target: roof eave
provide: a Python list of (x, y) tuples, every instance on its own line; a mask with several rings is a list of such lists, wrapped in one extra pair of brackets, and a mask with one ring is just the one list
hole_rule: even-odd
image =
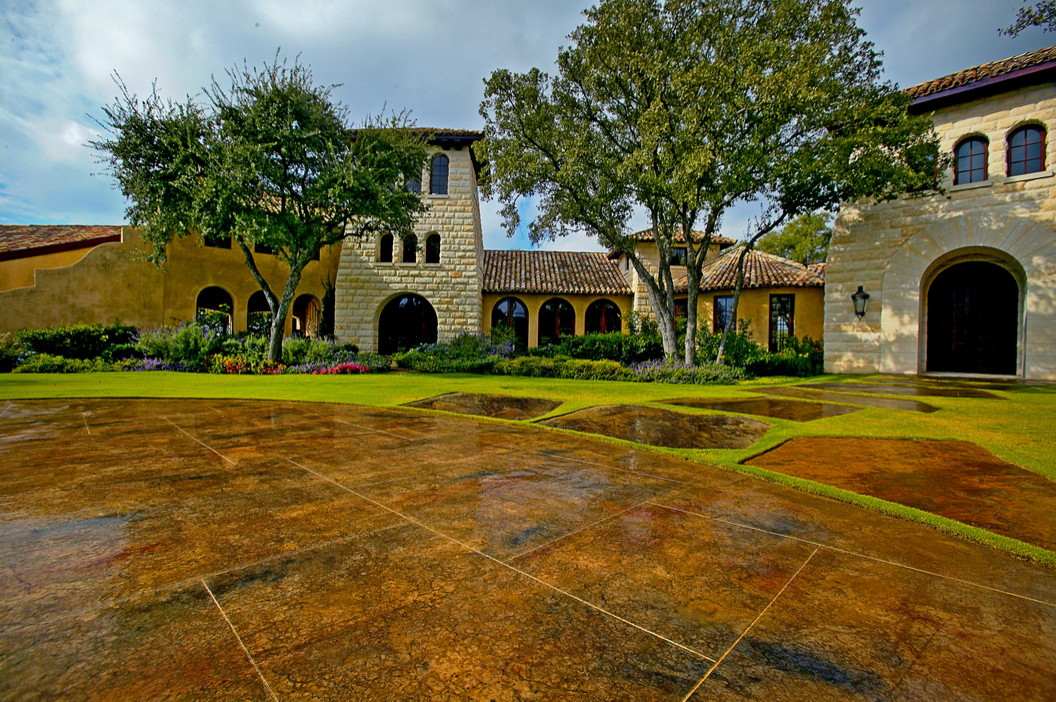
[(911, 102), (909, 108), (911, 112), (917, 114), (929, 112), (950, 105), (977, 99), (997, 93), (1010, 91), (1028, 85), (1042, 82), (1046, 79), (1056, 79), (1056, 61), (1049, 61), (1032, 66), (1016, 69), (1000, 75), (983, 78), (970, 83), (942, 90), (915, 98)]

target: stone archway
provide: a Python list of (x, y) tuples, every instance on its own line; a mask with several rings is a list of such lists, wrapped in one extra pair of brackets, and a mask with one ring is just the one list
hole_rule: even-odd
[(438, 319), (434, 308), (424, 297), (414, 294), (403, 294), (392, 299), (385, 305), (380, 314), (378, 324), (378, 353), (385, 355), (413, 348), (421, 344), (436, 343), (437, 339)]
[(1020, 286), (1011, 272), (995, 262), (983, 260), (967, 260), (942, 268), (926, 286), (926, 370), (930, 372), (950, 372), (1013, 375), (1017, 369)]

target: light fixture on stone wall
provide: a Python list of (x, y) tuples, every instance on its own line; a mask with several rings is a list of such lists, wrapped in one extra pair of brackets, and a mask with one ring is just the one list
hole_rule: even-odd
[(863, 318), (866, 312), (867, 303), (870, 295), (864, 291), (863, 286), (859, 285), (857, 291), (850, 296), (853, 302), (855, 314), (859, 320)]

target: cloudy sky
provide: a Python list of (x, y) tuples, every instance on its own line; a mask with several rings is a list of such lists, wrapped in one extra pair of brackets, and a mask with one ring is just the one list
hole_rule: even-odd
[[(278, 46), (288, 55), (300, 54), (320, 82), (342, 84), (335, 93), (357, 119), (387, 108), (409, 109), (420, 126), (479, 129), (483, 78), (499, 67), (523, 71), (535, 66), (548, 71), (588, 0), (47, 0), (1, 0), (0, 5), (0, 224), (110, 224), (124, 222), (124, 199), (107, 176), (98, 174), (94, 154), (83, 144), (95, 136), (101, 105), (111, 102), (117, 91), (111, 77), (116, 70), (134, 93), (146, 93), (155, 78), (161, 94), (177, 98), (196, 93), (212, 76), (245, 59), (257, 65), (273, 57)], [(998, 35), (996, 29), (1011, 24), (1021, 0), (861, 0), (860, 24), (884, 55), (887, 77), (903, 87), (989, 61), (1056, 44), (1056, 34), (1033, 29), (1014, 39)], [(487, 248), (527, 248), (523, 236), (506, 238), (493, 202), (482, 205)], [(743, 208), (724, 222), (724, 233), (737, 238), (749, 211)], [(572, 237), (543, 247), (584, 250), (597, 247)]]

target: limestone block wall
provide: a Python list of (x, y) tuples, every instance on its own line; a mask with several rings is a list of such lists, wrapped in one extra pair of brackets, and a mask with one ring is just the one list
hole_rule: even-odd
[[(335, 333), (340, 340), (356, 344), (363, 350), (377, 350), (379, 316), (386, 303), (401, 294), (410, 293), (421, 295), (433, 306), (438, 318), (438, 340), (445, 341), (461, 333), (479, 333), (482, 329), (482, 269), (483, 247), (476, 177), (468, 147), (443, 150), (449, 159), (448, 195), (424, 195), (430, 209), (420, 219), (415, 228), (419, 249), (415, 263), (403, 263), (400, 241), (394, 247), (393, 262), (379, 262), (379, 239), (375, 237), (345, 241), (337, 277), (335, 315)], [(441, 235), (440, 264), (425, 263), (424, 248), (427, 236), (435, 231)]]
[[(918, 373), (926, 368), (926, 290), (937, 268), (959, 260), (990, 260), (1009, 269), (1020, 281), (1023, 292), (1018, 322), (1020, 332), (1018, 374), (1028, 378), (1056, 380), (1056, 179), (1053, 172), (1056, 153), (1052, 130), (1056, 125), (1056, 86), (1052, 82), (946, 108), (933, 115), (942, 148), (949, 151), (965, 136), (983, 136), (989, 140), (988, 181), (952, 186), (952, 173), (946, 182), (946, 194), (903, 198), (888, 203), (845, 205), (837, 218), (826, 267), (825, 330), (826, 371), (832, 372)], [(1021, 123), (1040, 123), (1049, 131), (1044, 172), (1006, 177), (1006, 138)], [(850, 298), (860, 284), (870, 296), (866, 318), (857, 321)]]

